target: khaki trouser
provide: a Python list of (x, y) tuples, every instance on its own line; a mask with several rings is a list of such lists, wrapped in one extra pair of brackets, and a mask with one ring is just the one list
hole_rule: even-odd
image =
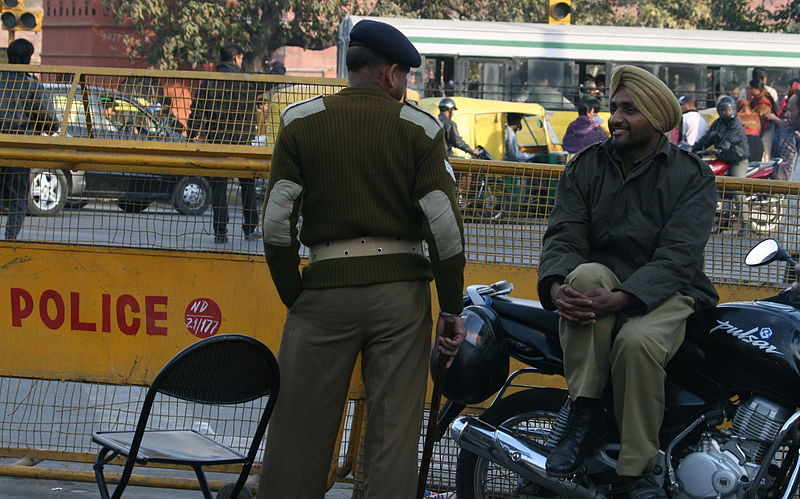
[(280, 394), (269, 425), (265, 457), (258, 490), (258, 499), (321, 499), (325, 495), (327, 478), (352, 373), (358, 354), (362, 353), (362, 373), (366, 392), (367, 420), (364, 445), (365, 491), (367, 498), (385, 498), (408, 499), (415, 495), (417, 480), (417, 455), (428, 368), (432, 323), (430, 308), (430, 290), (427, 282), (409, 281), (354, 287), (304, 290), (288, 313), (278, 354), (281, 377)]
[[(659, 449), (658, 435), (664, 415), (665, 367), (685, 338), (685, 320), (693, 311), (693, 298), (675, 294), (649, 313), (641, 316), (612, 315), (601, 318), (592, 326), (579, 326), (560, 320), (560, 338), (564, 354), (565, 374), (571, 397), (601, 398), (610, 373), (613, 388), (615, 416), (619, 426), (621, 449), (617, 469), (619, 475), (636, 476), (655, 465)], [(580, 293), (597, 288), (611, 289), (621, 284), (616, 275), (603, 264), (591, 263), (580, 265), (567, 276), (566, 282)]]

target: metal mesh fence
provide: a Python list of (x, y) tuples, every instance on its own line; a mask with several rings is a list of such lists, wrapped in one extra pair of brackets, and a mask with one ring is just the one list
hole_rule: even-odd
[[(195, 175), (162, 175), (158, 178), (134, 172), (106, 172), (30, 169), (0, 166), (0, 185), (3, 189), (1, 220), (5, 237), (24, 241), (191, 251), (218, 251), (245, 254), (263, 254), (260, 233), (260, 213), (267, 185), (266, 178), (206, 177), (199, 171), (190, 171)], [(554, 204), (555, 190), (561, 170), (558, 166), (462, 161), (453, 161), (458, 177), (457, 192), (465, 223), (466, 251), (469, 262), (537, 268), (548, 216)], [(745, 180), (722, 177), (718, 179), (718, 203), (714, 228), (706, 249), (705, 270), (715, 283), (749, 286), (782, 286), (786, 281), (785, 269), (777, 265), (753, 268), (743, 265), (744, 256), (755, 243), (766, 237), (774, 237), (792, 253), (800, 251), (798, 236), (798, 204), (800, 200), (800, 184), (766, 180)]]
[[(36, 80), (8, 65), (0, 65), (0, 87), (13, 90), (0, 99), (0, 110), (10, 116), (0, 133), (0, 144), (7, 158), (0, 165), (0, 237), (27, 242), (261, 255), (263, 248), (259, 238), (260, 212), (267, 186), (269, 152), (277, 130), (279, 112), (292, 102), (341, 88), (343, 82), (260, 75), (186, 72), (110, 71), (37, 67)], [(465, 222), (466, 249), (468, 262), (537, 268), (541, 242), (554, 201), (561, 166), (454, 160), (459, 203)], [(142, 395), (142, 388), (0, 377), (0, 448), (92, 453), (91, 432), (98, 429), (121, 429), (134, 422)], [(714, 230), (706, 249), (705, 269), (715, 283), (749, 286), (781, 286), (787, 282), (787, 270), (776, 264), (752, 269), (743, 265), (744, 254), (763, 237), (775, 237), (793, 254), (800, 252), (798, 229), (800, 183), (718, 178), (718, 201)], [(172, 424), (210, 432), (237, 448), (255, 418), (254, 413), (234, 414), (226, 406), (206, 414), (182, 403), (159, 409)], [(453, 489), (457, 448), (447, 437), (436, 448), (431, 470), (430, 488)], [(345, 475), (353, 467), (346, 443), (359, 435), (352, 401), (339, 460)], [(153, 160), (153, 151), (164, 154)]]
[(343, 87), (344, 81), (318, 78), (304, 78), (234, 72), (229, 65), (214, 73), (182, 71), (160, 71), (38, 66), (34, 67), (3, 64), (0, 68), (0, 104), (4, 119), (0, 121), (0, 133), (32, 135), (59, 134), (65, 144), (84, 139), (255, 146), (273, 144), (278, 127), (280, 112), (291, 103), (317, 95), (331, 93)]

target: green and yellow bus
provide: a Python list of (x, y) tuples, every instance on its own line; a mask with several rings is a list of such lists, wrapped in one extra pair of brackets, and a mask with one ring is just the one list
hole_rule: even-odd
[[(719, 96), (725, 94), (738, 95), (738, 89), (748, 85), (753, 67), (764, 67), (769, 75), (769, 84), (782, 93), (791, 79), (800, 76), (800, 35), (787, 34), (621, 27), (387, 18), (371, 18), (391, 24), (408, 36), (423, 56), (423, 65), (409, 76), (409, 86), (423, 97), (454, 96), (522, 102), (536, 102), (552, 113), (550, 121), (559, 138), (575, 115), (575, 106), (587, 97), (599, 97), (602, 105), (607, 105), (607, 94), (604, 88), (615, 65), (634, 64), (655, 73), (677, 94), (691, 94), (696, 96), (699, 108), (712, 107)], [(342, 20), (339, 33), (338, 69), (340, 77), (347, 77), (344, 59), (350, 28), (363, 17), (349, 16)]]

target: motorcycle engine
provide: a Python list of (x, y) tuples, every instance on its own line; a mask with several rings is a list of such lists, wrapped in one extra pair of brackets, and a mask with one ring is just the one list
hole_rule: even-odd
[(721, 446), (720, 439), (710, 435), (704, 435), (698, 445), (696, 450), (682, 459), (677, 469), (677, 478), (683, 488), (672, 498), (745, 498), (745, 488), (756, 475), (763, 461), (767, 458), (766, 453), (783, 424), (791, 416), (791, 411), (765, 398), (754, 397), (740, 403), (733, 421), (733, 438), (727, 439)]

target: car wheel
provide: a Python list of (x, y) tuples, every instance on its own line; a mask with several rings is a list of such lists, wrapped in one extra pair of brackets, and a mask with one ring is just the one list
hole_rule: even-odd
[(141, 213), (152, 203), (149, 201), (136, 200), (120, 199), (117, 204), (121, 210), (127, 213)]
[(178, 212), (184, 215), (199, 215), (204, 213), (207, 209), (211, 202), (211, 189), (209, 183), (205, 178), (196, 176), (190, 177), (178, 177), (173, 194), (173, 205)]
[(69, 193), (69, 183), (66, 174), (61, 170), (54, 170), (32, 169), (30, 173), (28, 208), (30, 213), (34, 215), (47, 216), (55, 215), (61, 212), (65, 207)]

